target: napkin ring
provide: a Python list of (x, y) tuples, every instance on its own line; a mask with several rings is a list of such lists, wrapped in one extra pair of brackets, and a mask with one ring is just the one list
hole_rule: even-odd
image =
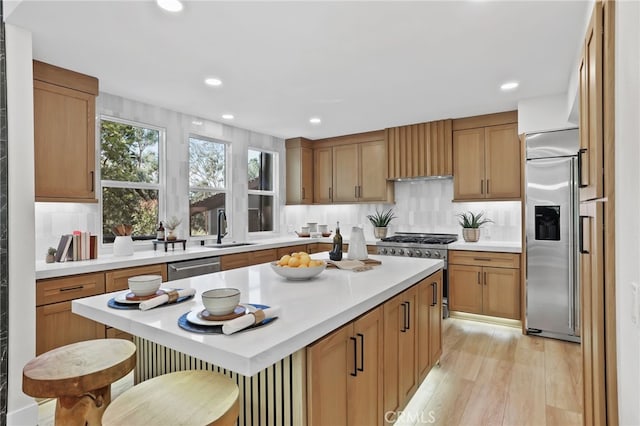
[(254, 324), (258, 324), (264, 321), (266, 317), (266, 316), (263, 310), (257, 310), (257, 311), (253, 313), (255, 320)]
[(166, 293), (168, 297), (168, 303), (172, 303), (177, 301), (179, 297), (179, 294), (177, 290), (171, 290)]

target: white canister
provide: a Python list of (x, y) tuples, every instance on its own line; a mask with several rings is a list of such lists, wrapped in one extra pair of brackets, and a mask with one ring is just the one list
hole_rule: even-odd
[(312, 222), (308, 222), (307, 225), (308, 229), (309, 227), (309, 232), (312, 233), (318, 232), (317, 223)]
[(113, 247), (113, 256), (129, 256), (133, 255), (134, 251), (133, 242), (131, 236), (116, 236)]
[(359, 227), (352, 227), (351, 232), (349, 239), (349, 245), (348, 249), (347, 258), (353, 260), (366, 260), (368, 257), (366, 242), (364, 236), (363, 229)]

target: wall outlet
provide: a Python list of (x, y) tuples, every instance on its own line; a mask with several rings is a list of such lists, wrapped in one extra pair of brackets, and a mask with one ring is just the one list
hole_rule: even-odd
[(634, 282), (630, 282), (631, 292), (631, 321), (637, 328), (639, 324), (639, 316), (640, 314), (639, 309), (638, 288), (638, 284)]

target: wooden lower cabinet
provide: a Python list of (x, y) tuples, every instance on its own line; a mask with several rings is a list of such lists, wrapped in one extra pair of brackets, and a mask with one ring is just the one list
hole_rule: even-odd
[(128, 289), (128, 279), (135, 276), (144, 275), (162, 275), (162, 283), (167, 281), (167, 264), (155, 264), (153, 265), (149, 265), (122, 269), (111, 271), (105, 273), (105, 280), (106, 292), (111, 292), (124, 290)]
[(418, 378), (419, 384), (426, 377), (432, 366), (438, 362), (442, 353), (442, 281), (443, 273), (440, 271), (421, 281), (417, 286), (418, 297), (417, 306), (417, 343), (418, 353), (417, 366)]
[(227, 270), (249, 266), (274, 261), (278, 259), (278, 250), (274, 248), (275, 249), (268, 249), (225, 255), (221, 256), (221, 270)]
[(521, 296), (520, 269), (514, 266), (519, 265), (519, 255), (510, 253), (472, 252), (454, 252), (450, 252), (448, 269), (449, 277), (449, 306), (452, 311), (458, 311), (521, 320)]
[(285, 247), (277, 248), (277, 259), (279, 259), (284, 255), (289, 255), (296, 252), (308, 252), (308, 248), (306, 244), (290, 246)]
[(105, 326), (101, 324), (77, 315), (71, 312), (71, 300), (104, 293), (105, 285), (103, 272), (69, 277), (40, 280), (36, 281), (36, 356), (52, 349), (80, 341), (105, 337)]
[(352, 322), (344, 326), (318, 341), (307, 348), (307, 421), (308, 426), (327, 425), (381, 425), (383, 417), (382, 408), (382, 377), (379, 372), (382, 366), (383, 330), (382, 307), (378, 307)]

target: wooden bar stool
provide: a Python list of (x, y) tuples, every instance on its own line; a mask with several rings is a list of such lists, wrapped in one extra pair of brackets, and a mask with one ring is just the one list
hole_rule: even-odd
[(115, 399), (104, 413), (102, 420), (104, 426), (127, 425), (127, 426), (152, 425), (158, 426), (163, 425), (171, 426), (186, 425), (192, 426), (203, 425), (228, 426), (235, 425), (239, 414), (239, 389), (235, 382), (222, 374), (204, 370), (190, 370), (171, 373), (155, 377), (130, 388)]
[(23, 392), (28, 395), (41, 398), (57, 398), (55, 420), (56, 425), (100, 425), (102, 415), (111, 399), (110, 385), (134, 369), (136, 362), (136, 347), (131, 341), (120, 339), (96, 339), (63, 346), (44, 353), (28, 362), (23, 369)]

